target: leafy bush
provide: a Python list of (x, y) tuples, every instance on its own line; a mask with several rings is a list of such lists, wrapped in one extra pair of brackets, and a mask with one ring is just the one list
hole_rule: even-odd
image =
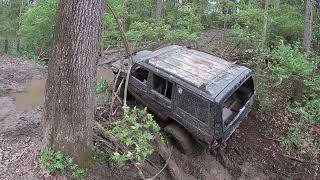
[(204, 29), (201, 23), (200, 24), (200, 20), (194, 13), (192, 7), (188, 5), (185, 5), (178, 8), (169, 9), (167, 12), (165, 18), (164, 16), (164, 20), (165, 24), (169, 24), (173, 29), (179, 30), (183, 30), (190, 33), (198, 33), (202, 31)]
[(141, 22), (138, 21), (131, 23), (129, 31), (127, 32), (128, 38), (131, 43), (135, 44), (139, 42), (155, 40), (157, 35), (156, 33), (154, 24), (145, 22)]
[(129, 151), (122, 154), (116, 152), (112, 155), (112, 159), (116, 161), (119, 166), (123, 166), (128, 161), (143, 162), (148, 156), (152, 154), (153, 148), (151, 144), (155, 139), (160, 137), (160, 128), (157, 123), (153, 120), (153, 116), (147, 113), (147, 109), (139, 109), (135, 107), (130, 109), (129, 107), (124, 107), (124, 115), (123, 119), (114, 123), (112, 128), (109, 132), (116, 136), (123, 143), (129, 147)]
[(23, 42), (25, 46), (25, 54), (30, 55), (37, 55), (41, 52), (48, 52), (53, 39), (53, 34), (57, 11), (58, 5), (58, 0), (41, 0), (33, 7), (29, 9), (23, 14), (21, 27), (20, 32)]
[(50, 173), (60, 172), (61, 173), (69, 173), (73, 176), (72, 177), (76, 179), (81, 180), (85, 179), (87, 176), (87, 170), (79, 167), (77, 164), (75, 164), (72, 158), (65, 155), (60, 151), (57, 151), (50, 148), (46, 148), (41, 151), (41, 162), (46, 168), (49, 172)]
[(260, 46), (262, 38), (261, 34), (255, 31), (251, 32), (250, 31), (247, 26), (243, 28), (239, 25), (235, 25), (234, 27), (233, 25), (232, 34), (233, 35), (235, 42), (236, 40), (238, 44), (242, 44), (242, 46), (245, 46), (246, 50), (247, 48), (246, 52), (252, 51), (253, 48), (256, 48)]
[(300, 40), (302, 33), (303, 35), (304, 27), (304, 14), (300, 12), (300, 10), (295, 7), (288, 5), (283, 5), (277, 9), (273, 9), (269, 12), (270, 16), (270, 35), (269, 40), (272, 44), (280, 40), (284, 40), (288, 43), (293, 43)]
[(282, 40), (280, 44), (273, 52), (272, 50), (272, 58), (277, 62), (273, 64), (272, 63), (271, 69), (273, 77), (277, 79), (279, 83), (279, 84), (283, 81), (281, 80), (287, 79), (292, 76), (294, 76), (303, 77), (306, 81), (312, 73), (316, 67), (314, 63), (309, 61), (306, 54), (301, 52), (301, 47), (297, 44), (292, 47), (289, 45), (285, 45)]

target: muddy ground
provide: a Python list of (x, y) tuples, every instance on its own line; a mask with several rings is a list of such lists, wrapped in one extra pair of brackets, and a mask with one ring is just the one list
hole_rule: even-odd
[[(288, 158), (284, 156), (285, 152), (282, 150), (280, 141), (284, 131), (281, 128), (287, 124), (275, 124), (280, 121), (284, 122), (288, 121), (285, 114), (280, 110), (274, 109), (264, 115), (257, 110), (253, 110), (246, 121), (244, 121), (228, 142), (226, 149), (222, 151), (222, 155), (212, 155), (199, 148), (197, 154), (191, 157), (187, 157), (174, 149), (173, 156), (179, 166), (187, 173), (192, 175), (198, 179), (214, 180), (215, 179), (227, 180), (232, 179), (319, 179), (319, 166), (306, 162), (299, 162)], [(0, 132), (0, 180), (24, 179), (28, 180), (39, 179), (52, 179), (41, 167), (38, 162), (38, 153), (41, 146), (41, 142), (42, 134), (41, 127), (43, 108), (43, 101), (46, 72), (46, 67), (41, 66), (27, 60), (5, 56), (0, 56), (0, 121), (1, 125)], [(91, 179), (132, 179), (137, 178), (137, 170), (129, 165), (121, 169), (115, 167), (113, 163), (106, 162), (97, 166), (94, 170), (97, 174), (91, 176)], [(98, 79), (106, 79), (110, 82), (113, 77), (110, 68), (104, 63), (107, 59), (102, 59), (99, 63)], [(156, 154), (148, 159), (154, 166), (154, 172), (145, 173), (148, 177), (155, 174), (166, 163)], [(218, 42), (219, 36), (213, 36), (212, 32), (208, 32), (206, 36), (214, 38), (205, 38), (209, 41)], [(235, 48), (230, 47), (226, 50), (230, 54), (229, 59), (235, 59)], [(97, 96), (98, 103), (103, 103), (106, 99), (102, 96)], [(167, 172), (163, 171), (162, 179), (168, 179)], [(212, 46), (220, 48), (218, 44), (213, 44)], [(226, 47), (226, 44), (220, 45)], [(201, 44), (196, 46), (201, 47)]]

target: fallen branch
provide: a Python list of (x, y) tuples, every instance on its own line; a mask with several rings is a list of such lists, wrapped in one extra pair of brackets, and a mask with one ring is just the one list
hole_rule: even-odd
[(171, 157), (169, 160), (169, 156), (170, 154), (167, 147), (162, 143), (158, 140), (157, 139), (157, 143), (159, 148), (159, 152), (160, 156), (164, 159), (168, 159), (167, 167), (172, 178), (176, 180), (196, 180), (196, 178), (190, 175), (185, 173), (184, 170), (181, 169)]
[(320, 162), (308, 161), (303, 160), (289, 155), (283, 154), (282, 153), (283, 156), (289, 159), (302, 163), (308, 163), (313, 164), (320, 165)]
[(159, 175), (160, 175), (161, 172), (166, 168), (168, 164), (170, 159), (171, 159), (173, 148), (173, 147), (172, 145), (170, 152), (170, 154), (167, 160), (166, 161), (165, 165), (163, 167), (156, 175), (151, 178), (146, 179), (148, 180), (152, 180), (154, 179)]

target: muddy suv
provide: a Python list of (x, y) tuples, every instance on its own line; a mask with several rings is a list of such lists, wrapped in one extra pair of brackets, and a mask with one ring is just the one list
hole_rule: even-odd
[[(199, 142), (203, 142), (211, 146), (224, 143), (232, 134), (239, 125), (246, 117), (250, 111), (255, 93), (253, 77), (253, 71), (247, 68), (227, 61), (206, 53), (180, 46), (170, 46), (154, 51), (143, 51), (136, 53), (133, 59), (134, 62), (131, 71), (128, 89), (129, 93), (146, 106), (158, 117), (162, 120), (169, 123), (164, 130), (169, 135), (174, 138), (175, 141), (185, 153), (194, 145), (186, 138), (190, 135)], [(119, 61), (112, 65), (115, 74), (120, 70), (123, 77), (125, 76), (126, 61), (122, 67)]]

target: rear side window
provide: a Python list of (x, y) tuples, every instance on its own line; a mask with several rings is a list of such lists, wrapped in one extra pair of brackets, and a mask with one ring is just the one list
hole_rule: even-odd
[(140, 66), (136, 66), (133, 70), (132, 72), (132, 76), (134, 77), (140, 81), (144, 83), (146, 83), (148, 78), (149, 71)]
[(155, 74), (153, 74), (153, 90), (154, 90), (160, 94), (166, 97), (171, 100), (172, 96), (172, 91), (173, 83)]
[(207, 100), (190, 91), (185, 89), (180, 86), (178, 86), (177, 89), (177, 96), (176, 103), (177, 107), (196, 118), (200, 121), (206, 124), (208, 124), (209, 113), (210, 107), (210, 102)]

